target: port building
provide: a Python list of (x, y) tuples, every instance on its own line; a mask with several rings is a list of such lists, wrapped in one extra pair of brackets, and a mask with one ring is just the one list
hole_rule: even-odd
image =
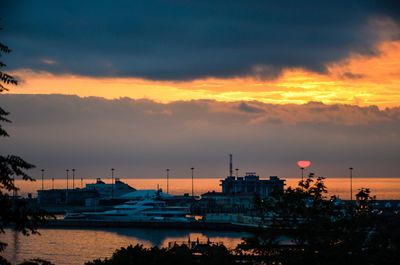
[(92, 204), (96, 202), (96, 201), (117, 199), (122, 196), (129, 193), (136, 191), (136, 189), (121, 181), (120, 179), (116, 178), (114, 183), (107, 183), (103, 182), (100, 178), (97, 178), (95, 183), (86, 184), (85, 188), (65, 189), (60, 189), (38, 190), (38, 203), (42, 205), (58, 205), (62, 204), (75, 205), (83, 205)]
[(103, 182), (100, 178), (97, 178), (95, 183), (87, 184), (86, 185), (86, 190), (94, 190), (98, 192), (101, 199), (106, 199), (117, 198), (131, 192), (136, 191), (136, 189), (123, 182), (118, 178), (115, 179), (115, 183), (107, 183)]
[(243, 193), (252, 194), (258, 194), (261, 198), (265, 198), (269, 196), (273, 193), (282, 193), (284, 189), (285, 181), (276, 176), (270, 176), (269, 179), (262, 179), (254, 172), (247, 172), (245, 176), (241, 177), (229, 176), (222, 180), (220, 185), (222, 186), (222, 193), (227, 194), (239, 194)]
[(248, 213), (254, 209), (254, 202), (255, 196), (259, 196), (261, 198), (266, 198), (274, 194), (278, 194), (283, 193), (284, 189), (285, 181), (276, 176), (270, 176), (269, 179), (262, 179), (254, 172), (248, 172), (242, 177), (229, 176), (222, 180), (221, 183), (222, 191), (218, 192), (216, 191), (210, 191), (201, 195), (201, 199), (193, 205), (193, 210), (199, 214), (214, 213)]

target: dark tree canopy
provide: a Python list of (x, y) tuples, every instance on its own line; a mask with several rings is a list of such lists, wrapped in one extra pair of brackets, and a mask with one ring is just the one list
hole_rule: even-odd
[[(161, 264), (166, 265), (188, 265), (192, 264), (203, 265), (231, 265), (236, 264), (234, 257), (223, 245), (213, 245), (205, 246), (201, 252), (194, 252), (185, 245), (178, 245), (170, 249), (154, 247), (152, 248), (145, 248), (141, 245), (137, 245), (133, 246), (129, 246), (126, 248), (122, 248), (115, 251), (111, 258), (107, 258), (103, 260), (99, 259), (85, 263), (85, 265), (157, 265)], [(245, 265), (249, 263), (241, 263), (243, 265)]]
[[(34, 165), (27, 162), (20, 157), (13, 155), (5, 154), (0, 154), (0, 234), (5, 232), (4, 228), (7, 226), (11, 226), (16, 230), (26, 235), (37, 232), (36, 228), (38, 223), (43, 221), (48, 215), (43, 211), (30, 205), (27, 200), (10, 196), (13, 192), (18, 191), (18, 187), (15, 184), (15, 178), (20, 178), (27, 181), (34, 181), (34, 179), (28, 175), (27, 170), (34, 168)], [(7, 86), (10, 85), (17, 85), (17, 80), (12, 76), (2, 70), (7, 65), (0, 60), (0, 93), (9, 90)], [(3, 124), (12, 122), (6, 117), (10, 114), (0, 107), (0, 137), (9, 137), (7, 131), (3, 128)], [(0, 42), (0, 58), (5, 53), (10, 53), (11, 49), (4, 44)], [(5, 243), (0, 241), (0, 253), (5, 249), (6, 245)], [(8, 264), (6, 260), (0, 256), (0, 264)]]
[(286, 265), (299, 264), (311, 265), (316, 264), (397, 264), (400, 257), (400, 216), (395, 213), (388, 216), (373, 214), (372, 205), (375, 198), (370, 195), (370, 189), (361, 188), (356, 197), (356, 202), (344, 202), (335, 197), (327, 198), (327, 189), (324, 183), (324, 177), (315, 178), (312, 173), (308, 178), (300, 182), (298, 187), (285, 189), (284, 194), (265, 200), (256, 201), (258, 209), (262, 210), (264, 228), (260, 229), (251, 237), (244, 239), (244, 243), (238, 246), (238, 250), (252, 253), (263, 257), (265, 264), (282, 264)]

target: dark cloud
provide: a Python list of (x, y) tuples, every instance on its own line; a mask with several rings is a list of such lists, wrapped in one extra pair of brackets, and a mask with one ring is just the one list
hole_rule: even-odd
[(5, 125), (12, 137), (1, 140), (1, 153), (17, 153), (41, 168), (47, 168), (50, 175), (63, 177), (65, 168), (78, 168), (83, 176), (105, 176), (111, 167), (117, 168), (120, 175), (126, 177), (160, 177), (166, 168), (174, 168), (174, 177), (187, 177), (189, 167), (195, 166), (199, 177), (220, 177), (226, 175), (227, 154), (232, 152), (235, 156), (235, 165), (243, 171), (256, 171), (263, 175), (295, 176), (298, 172), (295, 162), (300, 159), (309, 159), (313, 161), (313, 170), (328, 177), (345, 176), (350, 165), (356, 168), (359, 177), (397, 177), (400, 170), (398, 159), (400, 148), (400, 108), (381, 110), (375, 107), (361, 107), (346, 105), (326, 105), (316, 102), (303, 105), (276, 105), (253, 102), (245, 103), (260, 110), (255, 113), (243, 111), (238, 107), (238, 103), (224, 103), (207, 100), (162, 104), (147, 100), (136, 100), (125, 98), (114, 100), (93, 97), (85, 98), (61, 95), (0, 95), (0, 106), (11, 112), (12, 125)]
[(12, 69), (28, 68), (56, 73), (69, 73), (94, 76), (131, 76), (152, 79), (184, 80), (211, 76), (224, 77), (251, 75), (263, 78), (275, 77), (285, 67), (303, 67), (313, 71), (323, 72), (327, 63), (334, 62), (347, 57), (351, 53), (372, 55), (376, 53), (375, 44), (383, 38), (395, 37), (399, 33), (397, 24), (390, 34), (381, 32), (390, 29), (384, 26), (391, 20), (397, 22), (399, 18), (398, 0), (349, 0), (327, 1), (313, 0), (295, 1), (291, 0), (265, 1), (121, 1), (114, 2), (104, 1), (16, 1), (6, 0), (2, 5), (1, 11), (4, 41), (14, 49), (14, 54), (6, 59)]
[(345, 72), (340, 76), (344, 79), (360, 79), (364, 77), (364, 75), (362, 74), (355, 73), (349, 72)]
[(264, 112), (264, 110), (260, 108), (250, 105), (244, 102), (243, 102), (241, 103), (240, 103), (238, 107), (239, 109), (240, 110), (244, 112), (253, 113), (260, 113)]

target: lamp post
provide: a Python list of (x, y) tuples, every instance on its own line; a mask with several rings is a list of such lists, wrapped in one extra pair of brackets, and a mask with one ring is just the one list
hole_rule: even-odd
[(69, 169), (66, 169), (67, 184), (66, 197), (66, 205), (68, 202), (68, 197), (69, 183)]
[(304, 179), (304, 169), (309, 167), (311, 164), (311, 162), (310, 161), (302, 160), (300, 161), (298, 161), (297, 164), (298, 166), (301, 170), (301, 178), (303, 182)]
[(41, 189), (43, 192), (44, 188), (44, 171), (46, 170), (42, 169), (41, 170), (41, 177), (42, 185)]
[(83, 187), (83, 178), (81, 178), (81, 190)]
[(350, 201), (353, 201), (352, 190), (352, 183), (353, 171), (353, 167), (351, 167), (349, 168), (350, 174)]
[(54, 191), (54, 178), (50, 179), (52, 180), (52, 188)]
[(166, 177), (167, 175), (167, 194), (169, 194), (169, 173), (170, 169), (168, 167), (166, 170), (166, 175), (167, 173)]
[[(16, 192), (15, 188), (14, 190), (13, 188), (13, 200), (15, 200)], [(15, 185), (15, 175), (13, 175), (13, 179), (12, 182), (13, 180), (13, 185)]]
[(237, 168), (235, 169), (236, 173), (236, 177), (238, 177), (239, 168)]
[(67, 185), (67, 192), (69, 188), (69, 169), (66, 169), (66, 173)]
[(192, 167), (191, 170), (192, 184), (192, 197), (194, 197), (194, 167)]
[(111, 167), (111, 171), (112, 183), (112, 198), (114, 198), (114, 170), (116, 169), (112, 168)]
[(73, 167), (72, 172), (72, 188), (73, 190), (75, 186), (74, 182), (75, 178), (75, 170)]

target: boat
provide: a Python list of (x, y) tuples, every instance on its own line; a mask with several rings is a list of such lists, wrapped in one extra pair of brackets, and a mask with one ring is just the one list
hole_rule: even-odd
[(133, 201), (128, 201), (123, 204), (114, 206), (111, 210), (93, 212), (71, 213), (67, 213), (63, 219), (75, 219), (88, 220), (107, 221), (130, 222), (188, 222), (194, 220), (194, 218), (190, 216), (190, 211), (189, 207), (175, 206), (167, 206), (165, 201), (150, 199), (143, 199), (145, 200)]

